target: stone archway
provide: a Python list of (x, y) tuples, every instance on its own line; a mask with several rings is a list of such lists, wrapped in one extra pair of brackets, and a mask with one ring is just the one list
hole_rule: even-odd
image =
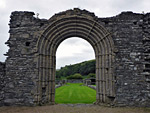
[(51, 18), (49, 19), (49, 23), (50, 23), (46, 29), (43, 32), (37, 43), (38, 53), (37, 57), (38, 59), (38, 75), (39, 77), (37, 89), (37, 102), (40, 103), (54, 103), (55, 89), (55, 79), (56, 51), (60, 43), (64, 40), (70, 37), (79, 37), (84, 39), (88, 41), (92, 46), (95, 52), (96, 64), (96, 87), (97, 85), (96, 93), (96, 97), (97, 103), (101, 102), (108, 103), (115, 97), (114, 78), (113, 72), (114, 52), (114, 44), (110, 34), (100, 23), (97, 17), (92, 13), (90, 13), (86, 11), (82, 11), (78, 9), (73, 9), (75, 10), (70, 10), (55, 15)]

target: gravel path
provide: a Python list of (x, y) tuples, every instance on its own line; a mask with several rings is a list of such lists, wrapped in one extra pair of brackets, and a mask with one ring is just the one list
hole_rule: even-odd
[(30, 107), (23, 107), (25, 106), (21, 107), (0, 107), (0, 113), (150, 113), (150, 108), (137, 108), (121, 107), (122, 108), (116, 107), (117, 108), (105, 107), (96, 105), (80, 104), (68, 104), (70, 105), (64, 104), (59, 104), (57, 105), (42, 106)]

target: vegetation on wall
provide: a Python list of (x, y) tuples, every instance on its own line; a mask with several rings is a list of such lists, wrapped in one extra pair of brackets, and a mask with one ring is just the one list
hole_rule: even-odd
[[(56, 77), (57, 79), (65, 77), (76, 74), (77, 73), (82, 75), (83, 76), (87, 76), (91, 73), (95, 74), (95, 69), (96, 65), (95, 67), (96, 60), (91, 60), (87, 61), (80, 63), (72, 65), (68, 65), (64, 67), (60, 67), (62, 68), (56, 71)], [(92, 76), (91, 74), (90, 76)]]

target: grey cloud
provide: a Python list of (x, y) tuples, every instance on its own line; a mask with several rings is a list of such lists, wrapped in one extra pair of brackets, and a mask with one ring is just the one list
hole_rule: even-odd
[(0, 33), (0, 61), (3, 61), (4, 62), (6, 58), (7, 57), (2, 54), (4, 54), (8, 51), (8, 47), (5, 45), (5, 43), (8, 39), (8, 35), (7, 34), (9, 33), (6, 32), (2, 32), (5, 33), (5, 34)]
[(113, 2), (113, 0), (110, 4), (110, 6), (116, 10), (118, 11), (116, 12), (128, 11), (132, 11), (136, 13), (143, 13), (141, 12), (146, 10), (145, 9), (144, 3), (147, 2), (148, 4), (149, 0), (114, 0), (117, 2)]
[(64, 44), (69, 45), (74, 45), (72, 44), (76, 45), (80, 45), (89, 46), (90, 44), (89, 45), (86, 43), (89, 43), (85, 40), (81, 38), (77, 37), (72, 37), (66, 40), (64, 40)]
[(88, 47), (84, 49), (83, 48), (84, 53), (89, 54), (95, 54), (94, 49), (92, 48), (88, 49), (90, 48)]
[[(95, 59), (95, 54), (93, 48), (86, 44), (84, 45), (87, 47), (79, 48), (80, 50), (79, 51), (81, 52), (77, 53), (72, 53), (72, 55), (71, 56), (67, 56), (61, 57), (55, 56), (57, 57), (57, 61), (56, 59), (57, 63), (57, 68), (59, 68), (63, 66), (71, 64), (75, 64), (75, 63), (84, 61), (88, 60)], [(69, 40), (66, 42), (69, 43)], [(79, 41), (81, 40), (76, 40)], [(68, 52), (69, 54), (69, 51)]]

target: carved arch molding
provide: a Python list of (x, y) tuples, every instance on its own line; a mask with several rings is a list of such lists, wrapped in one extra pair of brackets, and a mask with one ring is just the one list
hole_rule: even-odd
[(38, 78), (39, 76), (37, 91), (36, 99), (37, 103), (54, 103), (55, 101), (55, 74), (56, 68), (55, 70), (56, 64), (56, 51), (61, 42), (66, 39), (72, 37), (79, 37), (84, 39), (89, 42), (92, 46), (95, 52), (96, 64), (96, 102), (99, 103), (99, 102), (110, 103), (115, 97), (115, 92), (113, 68), (114, 58), (115, 57), (114, 50), (114, 44), (111, 35), (100, 23), (97, 17), (92, 13), (87, 12), (83, 10), (84, 11), (79, 11), (75, 9), (76, 10), (63, 12), (55, 15), (49, 19), (49, 23), (50, 23), (46, 29), (43, 32), (39, 38), (37, 43), (38, 53), (37, 57), (38, 59)]

